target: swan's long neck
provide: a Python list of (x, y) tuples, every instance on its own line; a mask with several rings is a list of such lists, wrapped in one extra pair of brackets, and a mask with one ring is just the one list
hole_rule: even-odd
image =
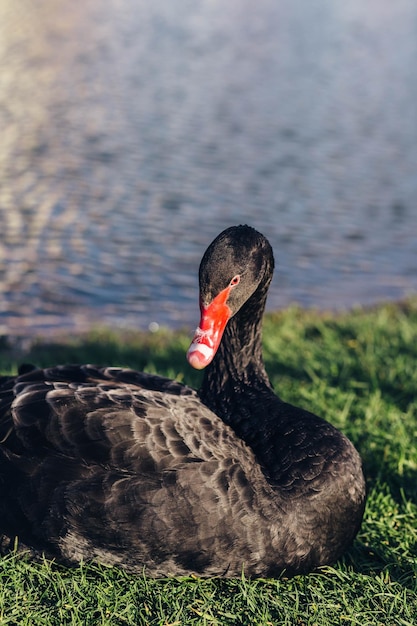
[(275, 405), (279, 400), (273, 392), (264, 366), (262, 354), (262, 320), (270, 278), (261, 286), (229, 322), (217, 353), (211, 364), (206, 368), (200, 395), (204, 403), (234, 429), (236, 433), (250, 445), (258, 455), (261, 454), (264, 425), (270, 421), (270, 412), (264, 409), (270, 404)]

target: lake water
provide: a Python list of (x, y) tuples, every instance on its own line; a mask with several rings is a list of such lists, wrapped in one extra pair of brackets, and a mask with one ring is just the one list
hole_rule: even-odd
[(81, 329), (91, 324), (147, 328), (149, 324), (194, 327), (198, 320), (197, 268), (206, 246), (225, 226), (247, 222), (268, 236), (276, 254), (277, 268), (268, 303), (269, 310), (293, 304), (338, 309), (403, 297), (417, 291), (417, 5), (416, 0), (227, 0), (61, 0), (0, 2), (0, 332), (15, 334), (51, 333), (57, 330)]

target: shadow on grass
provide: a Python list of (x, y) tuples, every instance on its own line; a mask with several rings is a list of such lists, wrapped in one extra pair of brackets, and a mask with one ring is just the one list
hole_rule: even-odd
[(357, 539), (351, 548), (344, 556), (339, 563), (342, 568), (348, 568), (359, 574), (372, 577), (377, 576), (383, 577), (387, 582), (392, 581), (413, 592), (417, 592), (417, 562), (403, 557), (389, 547), (375, 541), (371, 545), (362, 541), (361, 539)]

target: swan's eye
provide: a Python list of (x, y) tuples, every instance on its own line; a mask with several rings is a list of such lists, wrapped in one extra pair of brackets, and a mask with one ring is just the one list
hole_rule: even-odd
[(230, 282), (230, 287), (235, 287), (240, 281), (240, 275), (235, 275)]

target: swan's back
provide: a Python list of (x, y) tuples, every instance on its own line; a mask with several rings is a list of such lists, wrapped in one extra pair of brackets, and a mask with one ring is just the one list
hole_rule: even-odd
[(243, 569), (250, 575), (271, 575), (281, 570), (285, 554), (277, 554), (274, 548), (279, 530), (279, 511), (272, 492), (251, 450), (222, 421), (203, 405), (193, 390), (167, 379), (115, 368), (100, 369), (86, 366), (35, 370), (5, 383), (1, 392), (1, 424), (0, 473), (2, 481), (0, 505), (2, 532), (13, 540), (15, 536), (34, 550), (72, 562), (94, 558), (108, 564), (120, 564), (134, 571), (144, 571), (155, 576), (174, 574), (239, 575)]

